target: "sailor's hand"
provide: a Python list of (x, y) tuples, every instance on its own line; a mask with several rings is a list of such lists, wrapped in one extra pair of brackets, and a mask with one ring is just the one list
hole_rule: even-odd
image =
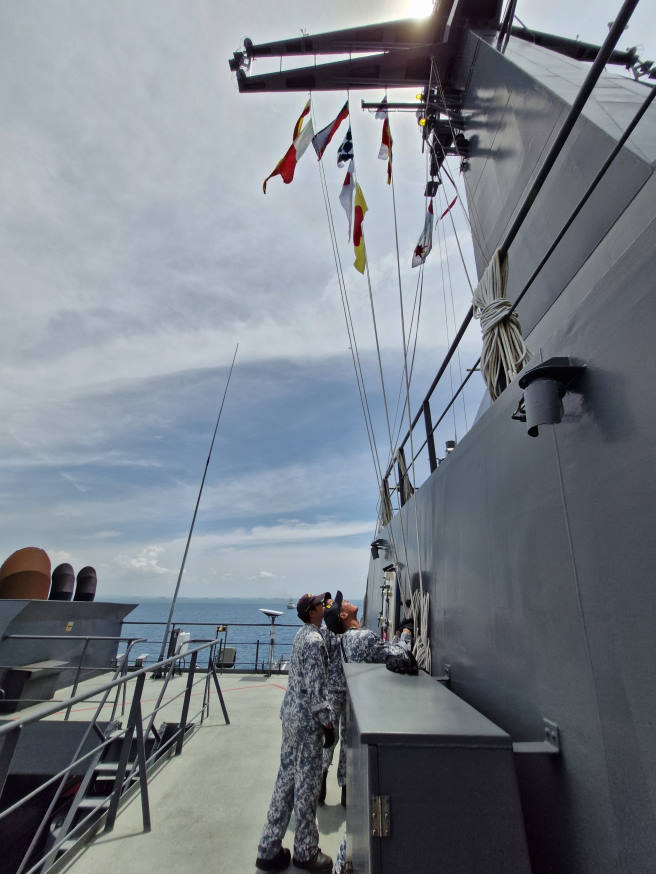
[(323, 744), (324, 748), (328, 748), (332, 747), (335, 741), (335, 733), (332, 724), (326, 725), (328, 726), (323, 726), (324, 738), (324, 742)]

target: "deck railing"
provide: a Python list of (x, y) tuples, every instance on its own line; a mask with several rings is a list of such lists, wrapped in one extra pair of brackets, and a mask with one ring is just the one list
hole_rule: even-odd
[[(216, 667), (220, 674), (230, 669), (243, 673), (286, 673), (293, 637), (287, 630), (297, 631), (301, 623), (275, 623), (275, 631), (278, 636), (271, 640), (271, 625), (267, 623), (244, 623), (208, 621), (176, 621), (171, 628), (164, 650), (169, 656), (174, 655), (181, 631), (187, 631), (198, 637), (210, 630), (219, 641), (216, 654)], [(123, 620), (123, 627), (135, 631), (143, 629), (153, 629), (153, 636), (144, 647), (144, 656), (154, 659), (161, 649), (162, 639), (155, 633), (155, 629), (163, 633), (167, 622), (155, 621)], [(197, 638), (192, 637), (191, 643)]]
[[(220, 639), (198, 641), (185, 653), (127, 673), (122, 671), (131, 647), (110, 680), (91, 689), (45, 705), (0, 725), (0, 833), (7, 835), (3, 842), (4, 870), (13, 874), (44, 874), (88, 836), (104, 825), (106, 831), (112, 830), (120, 803), (135, 792), (140, 791), (144, 832), (151, 830), (147, 780), (149, 770), (168, 756), (181, 754), (185, 739), (209, 716), (213, 685), (227, 725), (229, 720), (215, 666)], [(12, 785), (12, 765), (21, 754), (21, 743), (28, 752), (30, 736), (39, 743), (56, 732), (59, 744), (73, 750), (72, 755), (60, 756), (65, 763), (54, 773), (26, 792)], [(142, 694), (146, 677), (148, 673), (162, 679), (155, 705), (144, 713)], [(35, 817), (34, 830), (22, 847), (11, 841), (13, 823), (24, 825), (28, 816)], [(170, 691), (170, 682), (184, 658), (190, 661), (181, 691)], [(82, 721), (68, 718), (84, 702), (96, 705), (93, 718)], [(116, 718), (118, 702), (131, 701), (126, 725)], [(190, 714), (193, 689), (199, 685), (203, 688), (200, 709)], [(199, 668), (198, 659), (207, 656), (207, 667)], [(166, 719), (158, 728), (155, 723), (158, 717)], [(56, 750), (52, 749), (52, 759), (56, 762)], [(134, 644), (139, 638), (126, 638)], [(57, 727), (66, 726), (63, 734)]]

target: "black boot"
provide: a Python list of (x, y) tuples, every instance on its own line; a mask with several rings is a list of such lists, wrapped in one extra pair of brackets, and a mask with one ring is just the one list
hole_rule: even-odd
[(284, 870), (289, 867), (291, 855), (290, 850), (282, 847), (273, 859), (264, 859), (258, 858), (256, 862), (256, 867), (261, 870), (270, 871), (277, 871)]
[(344, 784), (341, 789), (341, 806), (346, 807), (346, 787)]
[(320, 791), (318, 798), (318, 803), (322, 805), (325, 804), (326, 795), (327, 789), (327, 774), (328, 772), (324, 770), (322, 775), (322, 779)]

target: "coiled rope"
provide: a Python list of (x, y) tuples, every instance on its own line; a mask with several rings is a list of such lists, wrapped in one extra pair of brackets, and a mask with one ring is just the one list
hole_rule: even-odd
[(512, 303), (505, 297), (506, 261), (502, 265), (499, 248), (494, 254), (473, 294), (473, 317), (480, 320), (483, 339), (483, 347), (481, 357), (481, 368), (483, 377), (491, 397), (494, 401), (518, 373), (529, 358), (530, 353), (524, 343), (521, 332), (521, 328), (517, 314), (511, 311)]
[(430, 594), (420, 589), (413, 591), (411, 606), (413, 618), (415, 641), (413, 648), (413, 652), (419, 666), (430, 674), (431, 668), (431, 656), (429, 630), (428, 626), (430, 599)]

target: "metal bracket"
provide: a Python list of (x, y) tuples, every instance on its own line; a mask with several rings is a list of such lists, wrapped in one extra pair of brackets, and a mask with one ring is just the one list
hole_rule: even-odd
[(450, 664), (443, 664), (442, 669), (442, 674), (435, 677), (436, 681), (440, 682), (446, 685), (449, 685), (451, 678), (451, 668)]
[(390, 800), (389, 796), (372, 796), (370, 799), (370, 833), (372, 837), (389, 837), (391, 833), (391, 819)]
[(514, 742), (512, 746), (514, 753), (525, 754), (547, 754), (556, 755), (561, 753), (559, 726), (554, 722), (547, 719), (543, 719), (544, 731), (544, 739), (540, 741)]

